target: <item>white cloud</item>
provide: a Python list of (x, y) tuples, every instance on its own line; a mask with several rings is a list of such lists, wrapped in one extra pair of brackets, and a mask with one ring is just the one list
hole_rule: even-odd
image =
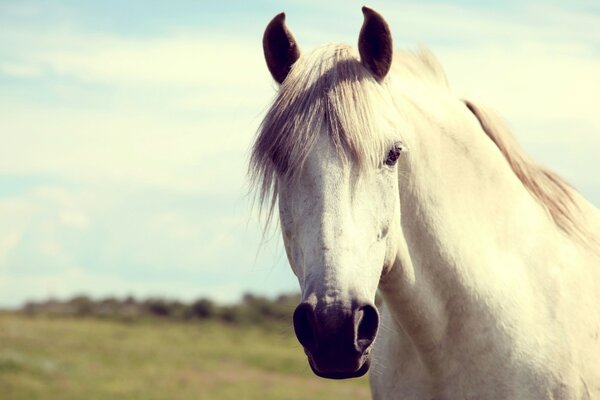
[(545, 45), (538, 43), (523, 43), (519, 45), (503, 46), (498, 45), (465, 49), (446, 49), (439, 52), (449, 76), (452, 85), (460, 87), (458, 92), (468, 96), (484, 97), (488, 103), (494, 103), (498, 109), (509, 115), (534, 121), (544, 121), (558, 119), (572, 119), (590, 123), (600, 129), (600, 120), (594, 100), (600, 90), (600, 55), (587, 54), (578, 45), (560, 47)]
[[(28, 58), (43, 67), (52, 69), (58, 73), (75, 77), (81, 80), (115, 84), (186, 85), (198, 85), (212, 87), (259, 87), (266, 70), (263, 59), (260, 41), (237, 37), (220, 37), (211, 35), (179, 34), (159, 38), (131, 39), (108, 35), (98, 36), (90, 35), (70, 37), (59, 45), (49, 49), (39, 48), (29, 52)], [(47, 42), (56, 43), (57, 39), (47, 38)]]
[(19, 63), (8, 63), (0, 63), (0, 73), (11, 77), (22, 78), (30, 78), (39, 77), (42, 73), (41, 69), (35, 65)]
[(0, 270), (1, 270), (9, 253), (17, 246), (22, 236), (17, 232), (11, 231), (13, 232), (3, 232), (0, 236)]
[(0, 220), (7, 223), (0, 226), (0, 304), (16, 304), (29, 297), (68, 296), (84, 291), (99, 296), (128, 293), (162, 295), (190, 298), (218, 293), (217, 287), (230, 288), (216, 296), (220, 300), (234, 301), (232, 286), (238, 287), (236, 296), (243, 290), (258, 290), (272, 277), (275, 265), (281, 273), (270, 293), (280, 291), (285, 280), (292, 281), (290, 270), (282, 268), (284, 259), (279, 241), (275, 246), (278, 250), (268, 247), (257, 257), (256, 251), (260, 242), (260, 226), (248, 223), (250, 218), (246, 202), (226, 197), (205, 200), (201, 195), (179, 194), (173, 191), (129, 189), (116, 191), (111, 185), (88, 185), (69, 188), (58, 185), (36, 186), (19, 194), (0, 199)]
[[(246, 152), (249, 148), (261, 113), (273, 94), (273, 87), (262, 58), (260, 44), (226, 38), (177, 35), (159, 39), (129, 39), (108, 35), (67, 35), (61, 31), (42, 36), (36, 46), (20, 50), (20, 56), (38, 70), (53, 71), (76, 81), (70, 83), (52, 84), (50, 95), (61, 100), (55, 105), (33, 105), (0, 95), (0, 131), (9, 133), (0, 152), (0, 170), (15, 174), (53, 174), (79, 180), (105, 181), (161, 186), (187, 191), (210, 190), (235, 191), (244, 190)], [(100, 99), (104, 84), (110, 86), (112, 95)], [(77, 87), (82, 81), (99, 85), (86, 90)], [(99, 102), (106, 104), (103, 110), (87, 105)], [(20, 37), (21, 41), (34, 42), (31, 37)]]
[(65, 254), (65, 249), (61, 246), (57, 240), (53, 239), (48, 239), (48, 240), (41, 242), (39, 247), (40, 253), (42, 256), (55, 259), (61, 257)]
[(61, 176), (73, 180), (116, 182), (138, 185), (152, 185), (187, 191), (215, 190), (229, 192), (243, 190), (245, 175), (245, 153), (249, 147), (256, 125), (251, 121), (230, 120), (186, 123), (164, 115), (150, 114), (143, 117), (133, 117), (94, 111), (74, 111), (67, 109), (46, 110), (31, 108), (26, 110), (8, 105), (0, 111), (0, 131), (9, 132), (0, 151), (0, 170), (13, 174), (49, 174)]
[(37, 206), (32, 202), (25, 199), (17, 198), (8, 198), (0, 199), (0, 221), (3, 221), (0, 225), (0, 273), (6, 269), (6, 263), (9, 258), (17, 248), (23, 237), (37, 210)]
[(90, 222), (87, 214), (83, 212), (78, 210), (69, 209), (61, 211), (59, 215), (59, 219), (60, 223), (67, 227), (78, 229), (78, 230), (82, 230), (88, 227)]

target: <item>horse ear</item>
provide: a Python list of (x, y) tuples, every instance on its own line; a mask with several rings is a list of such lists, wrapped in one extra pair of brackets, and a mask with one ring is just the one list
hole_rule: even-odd
[(285, 24), (285, 13), (282, 12), (274, 17), (266, 28), (263, 37), (263, 49), (266, 62), (271, 74), (276, 81), (281, 84), (287, 76), (292, 66), (300, 56), (300, 52), (296, 42), (292, 34), (287, 28)]
[(386, 75), (391, 67), (393, 50), (391, 32), (387, 23), (381, 15), (368, 7), (364, 6), (362, 10), (364, 17), (364, 21), (360, 32), (358, 45), (362, 63), (378, 80), (382, 80)]

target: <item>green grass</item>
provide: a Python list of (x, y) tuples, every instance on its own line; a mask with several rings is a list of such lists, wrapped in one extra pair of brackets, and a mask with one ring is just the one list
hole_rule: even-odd
[(0, 398), (4, 400), (68, 399), (138, 399), (142, 400), (164, 399), (249, 400), (290, 399), (370, 399), (366, 378), (341, 381), (324, 380), (313, 375), (290, 328), (235, 327), (212, 322), (206, 323), (185, 323), (161, 321), (143, 321), (130, 323), (107, 320), (88, 319), (31, 317), (3, 312), (0, 316)]

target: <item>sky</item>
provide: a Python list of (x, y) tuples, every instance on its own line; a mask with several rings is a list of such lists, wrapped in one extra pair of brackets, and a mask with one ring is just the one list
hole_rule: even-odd
[[(269, 296), (299, 290), (276, 230), (262, 237), (261, 222), (253, 212), (246, 171), (249, 152), (257, 127), (277, 89), (265, 67), (261, 44), (262, 31), (273, 16), (283, 10), (303, 52), (327, 42), (356, 43), (362, 20), (361, 1), (146, 1), (0, 1), (0, 307), (15, 307), (27, 300), (63, 298), (83, 293), (93, 296), (164, 296), (188, 301), (202, 296), (229, 303), (248, 291)], [(479, 99), (501, 112), (521, 144), (536, 160), (556, 171), (600, 207), (600, 114), (597, 104), (600, 91), (600, 2), (591, 1), (379, 1), (368, 3), (388, 19), (397, 48), (429, 47), (441, 61), (456, 95)]]

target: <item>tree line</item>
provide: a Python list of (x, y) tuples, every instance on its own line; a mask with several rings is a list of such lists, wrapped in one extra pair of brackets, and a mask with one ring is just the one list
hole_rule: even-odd
[(66, 300), (51, 299), (38, 302), (31, 301), (26, 303), (20, 311), (29, 315), (39, 315), (111, 318), (131, 321), (146, 318), (155, 318), (185, 321), (207, 321), (211, 320), (234, 324), (244, 324), (289, 323), (294, 309), (299, 302), (300, 294), (283, 294), (273, 298), (249, 294), (245, 294), (236, 304), (221, 305), (207, 298), (201, 298), (188, 303), (176, 300), (161, 298), (136, 299), (133, 295), (124, 298), (110, 297), (99, 299), (93, 299), (88, 296), (82, 295), (76, 296)]

